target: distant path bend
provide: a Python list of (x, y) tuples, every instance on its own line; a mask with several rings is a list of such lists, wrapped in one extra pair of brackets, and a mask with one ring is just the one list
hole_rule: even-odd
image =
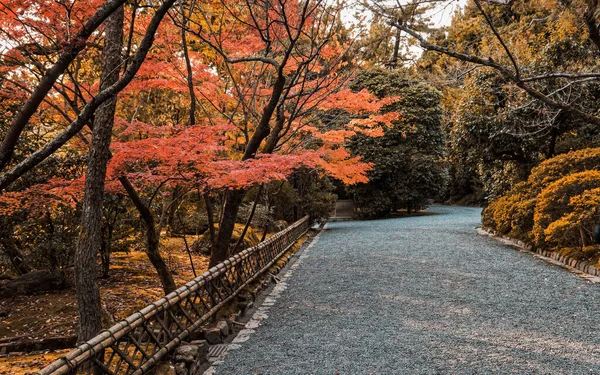
[(448, 375), (453, 374), (600, 374), (600, 284), (592, 284), (562, 269), (477, 234), (474, 228), (480, 224), (480, 209), (456, 207), (434, 206), (430, 210), (434, 215), (373, 221), (336, 222), (329, 225), (287, 281), (288, 287), (269, 310), (268, 317), (238, 349), (232, 350), (217, 370), (218, 375), (283, 374), (355, 375), (364, 374)]

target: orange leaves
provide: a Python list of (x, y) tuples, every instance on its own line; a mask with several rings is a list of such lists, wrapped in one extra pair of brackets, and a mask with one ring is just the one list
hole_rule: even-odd
[(347, 150), (339, 148), (334, 150), (328, 149), (323, 149), (319, 150), (319, 154), (318, 165), (332, 177), (337, 179), (349, 185), (368, 182), (367, 172), (371, 169), (371, 164), (362, 162), (360, 157), (351, 157)]
[(400, 99), (397, 96), (380, 99), (372, 94), (366, 89), (356, 92), (354, 92), (349, 89), (345, 89), (328, 95), (328, 96), (319, 107), (321, 110), (342, 109), (352, 114), (376, 113), (380, 111), (384, 105), (388, 105)]
[(345, 89), (331, 94), (323, 101), (319, 108), (323, 110), (342, 109), (352, 114), (359, 114), (367, 112), (378, 112), (381, 108), (382, 104), (380, 100), (365, 89), (358, 92), (353, 92), (349, 89)]
[(212, 175), (208, 183), (210, 187), (220, 189), (246, 188), (255, 185), (280, 180), (285, 180), (292, 171), (302, 165), (306, 165), (307, 160), (293, 155), (272, 155), (262, 155), (256, 158), (243, 161), (239, 160), (223, 160), (215, 163)]
[(48, 181), (47, 183), (35, 185), (29, 188), (19, 192), (6, 192), (0, 195), (0, 214), (8, 216), (15, 214), (21, 210), (26, 210), (32, 214), (40, 217), (53, 210), (61, 206), (74, 208), (82, 196), (83, 186), (84, 182), (83, 179), (68, 180), (55, 178)]
[[(185, 182), (196, 183), (202, 183), (213, 171), (213, 163), (223, 149), (220, 145), (223, 133), (231, 127), (226, 125), (204, 126), (196, 126), (179, 128), (169, 127), (160, 127), (154, 132), (152, 137), (121, 142), (114, 142), (112, 148), (114, 154), (109, 165), (109, 176), (115, 178), (123, 174), (129, 174), (146, 184), (159, 183), (167, 179), (173, 179)], [(152, 128), (144, 124), (139, 126), (145, 129)]]
[(317, 132), (313, 132), (312, 135), (322, 141), (326, 144), (332, 145), (341, 144), (347, 139), (356, 134), (356, 132), (352, 130), (346, 129), (339, 130), (333, 130), (327, 131), (323, 133)]
[(373, 128), (377, 126), (391, 126), (393, 121), (398, 121), (401, 117), (400, 113), (396, 112), (388, 112), (383, 114), (373, 114), (363, 119), (353, 119), (351, 122), (351, 126), (360, 129), (366, 128), (369, 129)]

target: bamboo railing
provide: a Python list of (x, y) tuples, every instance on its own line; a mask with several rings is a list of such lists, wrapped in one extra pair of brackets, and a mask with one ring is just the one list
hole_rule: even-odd
[(240, 252), (202, 274), (166, 296), (135, 313), (89, 340), (40, 371), (40, 375), (95, 374), (107, 374), (111, 375), (124, 374), (139, 375), (148, 373), (170, 352), (186, 339), (190, 333), (198, 329), (224, 305), (235, 297), (241, 290), (265, 271), (299, 239), (310, 227), (309, 217), (304, 217), (284, 230), (277, 233), (258, 245)]

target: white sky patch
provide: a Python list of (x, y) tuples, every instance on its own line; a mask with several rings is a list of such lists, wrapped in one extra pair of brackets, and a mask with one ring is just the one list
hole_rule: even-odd
[[(441, 28), (450, 25), (453, 17), (456, 12), (460, 10), (466, 5), (468, 0), (438, 0), (438, 4), (433, 9), (428, 12), (425, 16), (430, 18), (430, 25), (434, 28)], [(372, 17), (372, 13), (357, 2), (349, 6), (342, 11), (342, 20), (349, 26), (356, 26), (362, 23), (362, 28), (355, 29), (355, 33), (366, 33)], [(423, 51), (419, 46), (409, 45), (407, 39), (404, 39), (401, 49), (405, 55), (414, 61), (420, 57)], [(409, 4), (415, 0), (400, 0), (400, 4)], [(397, 4), (396, 0), (389, 0), (389, 5), (393, 6)]]
[(429, 15), (431, 17), (433, 26), (438, 27), (442, 27), (450, 25), (453, 16), (455, 12), (463, 8), (466, 4), (468, 0), (454, 0), (443, 3), (437, 6)]

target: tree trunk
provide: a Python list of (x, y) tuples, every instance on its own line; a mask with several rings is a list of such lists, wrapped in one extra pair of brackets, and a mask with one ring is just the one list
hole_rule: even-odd
[(124, 175), (119, 180), (128, 194), (130, 198), (136, 207), (146, 227), (146, 254), (157, 272), (166, 295), (176, 289), (176, 285), (168, 267), (162, 258), (159, 251), (159, 234), (156, 229), (156, 225), (154, 217), (149, 209), (144, 203), (131, 183)]
[(109, 222), (107, 230), (107, 237), (102, 241), (100, 254), (101, 256), (102, 274), (102, 278), (106, 280), (109, 276), (110, 266), (110, 257), (111, 253), (112, 241), (113, 226)]
[[(87, 341), (96, 335), (101, 329), (101, 305), (99, 288), (97, 282), (97, 268), (96, 259), (102, 240), (102, 211), (107, 163), (110, 157), (109, 147), (111, 139), (117, 100), (114, 96), (99, 107), (95, 114), (91, 144), (89, 149), (83, 203), (80, 234), (75, 256), (75, 281), (80, 323), (78, 341)], [(116, 83), (119, 78), (123, 40), (124, 8), (120, 7), (108, 18), (104, 42), (102, 75), (100, 91)]]
[[(209, 266), (211, 267), (227, 259), (228, 252), (240, 204), (241, 204), (246, 191), (241, 188), (228, 192), (225, 204), (217, 238), (213, 246)], [(285, 87), (286, 79), (282, 71), (280, 71), (274, 85), (269, 101), (265, 107), (255, 131), (249, 141), (245, 150), (242, 160), (254, 158), (258, 152), (261, 144), (270, 134), (270, 128), (269, 124), (273, 115), (277, 108)]]
[(392, 57), (390, 61), (390, 65), (392, 69), (396, 69), (398, 66), (399, 55), (400, 43), (401, 31), (402, 30), (398, 29), (395, 38), (394, 48)]
[(261, 196), (264, 186), (264, 184), (260, 186), (258, 191), (249, 216), (241, 234), (233, 249), (234, 254), (238, 252), (238, 249), (243, 242), (243, 241), (248, 229), (249, 228), (254, 216), (256, 208), (260, 199), (260, 194)]
[(12, 238), (7, 238), (0, 239), (0, 243), (4, 246), (5, 252), (18, 276), (20, 276), (30, 272), (32, 269), (28, 263), (24, 256)]
[(580, 236), (581, 240), (582, 248), (589, 246), (588, 236), (585, 230), (581, 224), (579, 227)]
[(227, 259), (229, 252), (229, 248), (236, 221), (239, 208), (245, 195), (245, 190), (232, 190), (227, 193), (221, 221), (216, 239), (212, 249), (209, 267), (212, 267)]
[(557, 142), (558, 134), (558, 130), (555, 126), (551, 131), (551, 136), (546, 154), (546, 158), (551, 158), (555, 156), (556, 142)]
[(210, 239), (211, 243), (211, 247), (215, 242), (215, 237), (214, 218), (213, 214), (212, 201), (210, 196), (208, 193), (204, 193), (203, 196), (206, 208)]
[[(187, 77), (187, 82), (188, 90), (190, 98), (189, 117), (188, 123), (190, 126), (195, 125), (195, 121), (196, 99), (194, 90), (193, 77), (193, 73), (190, 59), (188, 49), (186, 35), (186, 30), (183, 26), (181, 30), (182, 46), (183, 54), (186, 65)], [(182, 11), (183, 13), (183, 1), (181, 4)]]

